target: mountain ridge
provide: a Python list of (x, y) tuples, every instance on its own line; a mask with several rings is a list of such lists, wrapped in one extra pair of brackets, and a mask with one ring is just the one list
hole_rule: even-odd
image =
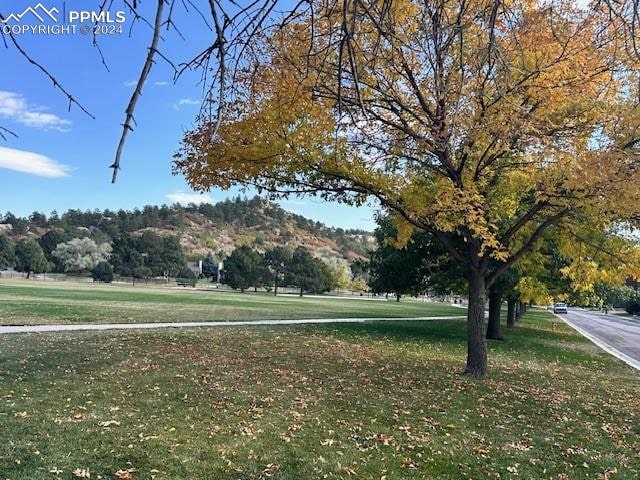
[(60, 230), (79, 237), (88, 236), (99, 242), (110, 241), (125, 233), (139, 235), (146, 231), (151, 231), (161, 236), (177, 236), (190, 261), (205, 257), (209, 252), (229, 254), (238, 245), (248, 245), (262, 251), (277, 245), (304, 246), (315, 256), (333, 265), (347, 264), (354, 260), (365, 258), (374, 247), (375, 241), (372, 233), (364, 230), (335, 228), (288, 211), (278, 205), (257, 197), (249, 199), (237, 197), (212, 204), (203, 204), (147, 206), (130, 210), (69, 210), (60, 215), (54, 211), (48, 216), (35, 211), (27, 218), (17, 217), (9, 212), (0, 218), (0, 232), (15, 238), (28, 237), (40, 237), (50, 230)]

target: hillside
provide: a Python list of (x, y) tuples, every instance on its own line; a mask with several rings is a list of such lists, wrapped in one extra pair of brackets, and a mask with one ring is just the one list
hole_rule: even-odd
[(124, 233), (140, 234), (145, 231), (152, 231), (162, 236), (172, 235), (178, 237), (189, 259), (200, 259), (210, 251), (228, 254), (238, 245), (250, 245), (261, 251), (276, 245), (304, 246), (315, 255), (331, 264), (347, 262), (366, 256), (368, 250), (374, 247), (374, 238), (370, 232), (328, 227), (321, 223), (287, 211), (277, 205), (256, 197), (249, 199), (237, 198), (212, 204), (182, 206), (178, 205), (146, 206), (141, 209), (112, 211), (107, 209), (90, 211), (70, 210), (59, 215), (55, 212), (48, 216), (35, 212), (27, 218), (21, 218), (9, 213), (3, 216), (0, 225), (0, 232), (15, 238), (26, 237), (40, 237), (50, 230), (61, 230), (77, 236), (90, 236), (97, 241), (110, 241)]

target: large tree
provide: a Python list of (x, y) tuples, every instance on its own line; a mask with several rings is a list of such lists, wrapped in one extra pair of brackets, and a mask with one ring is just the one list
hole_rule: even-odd
[(248, 288), (252, 287), (256, 288), (263, 285), (265, 274), (264, 258), (260, 253), (248, 246), (244, 245), (236, 248), (224, 262), (224, 282), (235, 289), (240, 289), (242, 293)]
[(309, 2), (295, 14), (295, 21), (257, 35), (228, 83), (224, 112), (217, 118), (201, 117), (198, 127), (187, 133), (174, 165), (194, 189), (227, 188), (239, 184), (280, 195), (311, 193), (357, 205), (372, 197), (393, 214), (400, 237), (408, 239), (413, 229), (430, 232), (468, 273), (468, 352), (465, 374), (482, 378), (488, 367), (483, 315), (486, 292), (509, 267), (531, 251), (545, 231), (596, 219), (603, 228), (615, 222), (638, 222), (640, 210), (640, 123), (638, 58), (630, 51), (629, 9), (611, 16), (608, 2), (595, 2), (591, 10), (575, 8), (572, 1), (462, 1), (427, 2), (406, 0), (375, 2), (360, 0), (349, 2)]
[(335, 281), (331, 270), (322, 260), (313, 257), (310, 251), (303, 246), (299, 246), (293, 252), (285, 272), (284, 281), (287, 285), (294, 286), (299, 289), (299, 294), (302, 298), (304, 292), (321, 293), (328, 291), (335, 287)]
[(430, 248), (433, 244), (433, 240), (429, 234), (414, 234), (411, 240), (400, 246), (396, 245), (397, 232), (390, 218), (385, 217), (380, 219), (374, 234), (376, 241), (377, 247), (371, 254), (369, 265), (369, 287), (373, 293), (393, 293), (399, 303), (402, 296), (408, 294), (417, 295), (426, 292), (431, 271), (431, 262), (436, 260), (437, 255)]

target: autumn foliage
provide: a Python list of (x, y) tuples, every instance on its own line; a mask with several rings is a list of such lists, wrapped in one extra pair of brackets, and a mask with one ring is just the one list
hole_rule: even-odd
[(510, 267), (531, 252), (546, 231), (565, 232), (585, 224), (603, 232), (617, 225), (637, 225), (640, 212), (640, 73), (628, 17), (622, 8), (615, 16), (607, 2), (596, 2), (588, 9), (580, 9), (571, 1), (436, 1), (361, 1), (313, 2), (264, 34), (255, 36), (232, 79), (221, 123), (202, 116), (197, 127), (186, 134), (174, 168), (195, 188), (229, 187), (238, 184), (279, 195), (312, 193), (355, 205), (373, 197), (394, 216), (400, 242), (408, 240), (415, 229), (432, 233), (466, 270), (469, 284), (469, 345), (466, 373), (481, 378), (486, 372), (486, 347), (483, 330), (485, 291)]

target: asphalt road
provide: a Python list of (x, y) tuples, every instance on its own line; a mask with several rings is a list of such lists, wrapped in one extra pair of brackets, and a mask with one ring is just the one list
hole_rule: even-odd
[(640, 371), (640, 320), (630, 319), (613, 315), (605, 315), (600, 313), (576, 309), (569, 309), (568, 313), (558, 315), (566, 322), (603, 349), (619, 358)]

